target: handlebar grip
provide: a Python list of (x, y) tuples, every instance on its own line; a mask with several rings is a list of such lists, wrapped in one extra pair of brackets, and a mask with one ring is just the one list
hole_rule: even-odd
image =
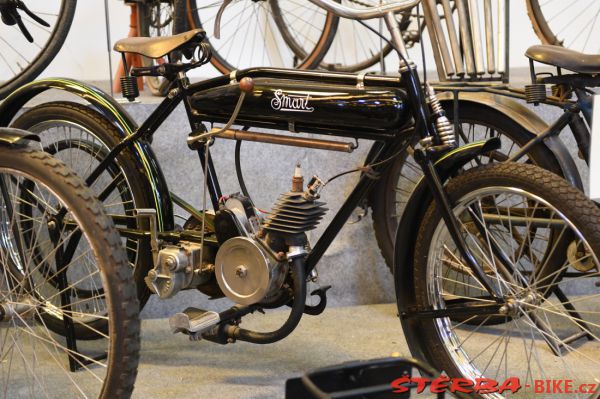
[(137, 77), (148, 76), (160, 76), (159, 69), (158, 71), (158, 66), (149, 66), (147, 67), (135, 67), (131, 68), (130, 72), (131, 76)]

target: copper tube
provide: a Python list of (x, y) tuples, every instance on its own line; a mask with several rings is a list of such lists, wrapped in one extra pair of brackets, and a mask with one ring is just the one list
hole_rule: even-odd
[[(217, 137), (232, 140), (239, 140), (274, 144), (298, 147), (318, 149), (350, 153), (354, 151), (354, 144), (325, 140), (302, 137), (296, 137), (284, 135), (279, 135), (238, 130), (233, 129), (229, 129), (215, 136)], [(213, 128), (211, 132), (220, 130)]]
[(481, 34), (480, 17), (479, 10), (479, 2), (476, 0), (468, 0), (468, 6), (470, 21), (471, 30), (471, 34), (473, 42), (473, 50), (475, 59), (476, 71), (478, 75), (483, 75), (485, 72), (484, 64), (483, 47), (482, 39)]
[(484, 0), (484, 11), (485, 25), (486, 43), (487, 65), (487, 70), (490, 75), (494, 74), (496, 70), (496, 63), (494, 58), (495, 54), (494, 47), (494, 38), (493, 24), (492, 5), (491, 0)]

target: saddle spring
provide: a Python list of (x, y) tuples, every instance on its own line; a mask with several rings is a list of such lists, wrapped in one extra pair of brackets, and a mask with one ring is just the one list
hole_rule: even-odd
[(203, 43), (200, 43), (197, 49), (197, 59), (198, 59), (197, 63), (201, 65), (207, 64), (207, 63), (211, 61), (212, 57), (212, 49), (209, 43), (205, 42), (201, 42)]

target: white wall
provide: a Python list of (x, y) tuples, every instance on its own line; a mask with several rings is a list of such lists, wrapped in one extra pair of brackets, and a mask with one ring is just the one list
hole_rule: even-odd
[[(108, 71), (108, 60), (104, 16), (104, 0), (79, 0), (73, 25), (65, 45), (51, 66), (44, 72), (43, 76), (64, 76), (86, 80), (107, 80), (109, 76)], [(538, 42), (527, 16), (524, 0), (511, 0), (510, 63), (510, 67), (527, 67), (527, 61), (523, 55), (527, 47)], [(127, 35), (129, 28), (129, 8), (125, 6), (121, 0), (109, 0), (110, 30), (112, 41), (111, 46), (117, 40)], [(195, 76), (213, 76), (217, 74), (209, 64), (197, 72)], [(113, 53), (113, 68), (116, 68), (119, 59), (118, 54)], [(433, 68), (433, 61), (429, 55), (428, 69)], [(417, 59), (417, 53), (412, 56)]]

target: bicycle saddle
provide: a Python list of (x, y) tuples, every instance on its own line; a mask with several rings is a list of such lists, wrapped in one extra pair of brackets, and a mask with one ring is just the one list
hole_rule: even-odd
[(529, 58), (535, 61), (546, 64), (558, 67), (575, 72), (585, 74), (595, 74), (600, 73), (600, 55), (592, 54), (585, 54), (564, 47), (552, 45), (537, 45), (529, 47), (525, 54)]
[(113, 49), (118, 52), (133, 53), (139, 54), (146, 57), (155, 59), (163, 57), (173, 51), (182, 49), (191, 45), (198, 45), (205, 37), (205, 31), (202, 29), (197, 29), (171, 36), (157, 37), (133, 37), (122, 39), (116, 42)]

